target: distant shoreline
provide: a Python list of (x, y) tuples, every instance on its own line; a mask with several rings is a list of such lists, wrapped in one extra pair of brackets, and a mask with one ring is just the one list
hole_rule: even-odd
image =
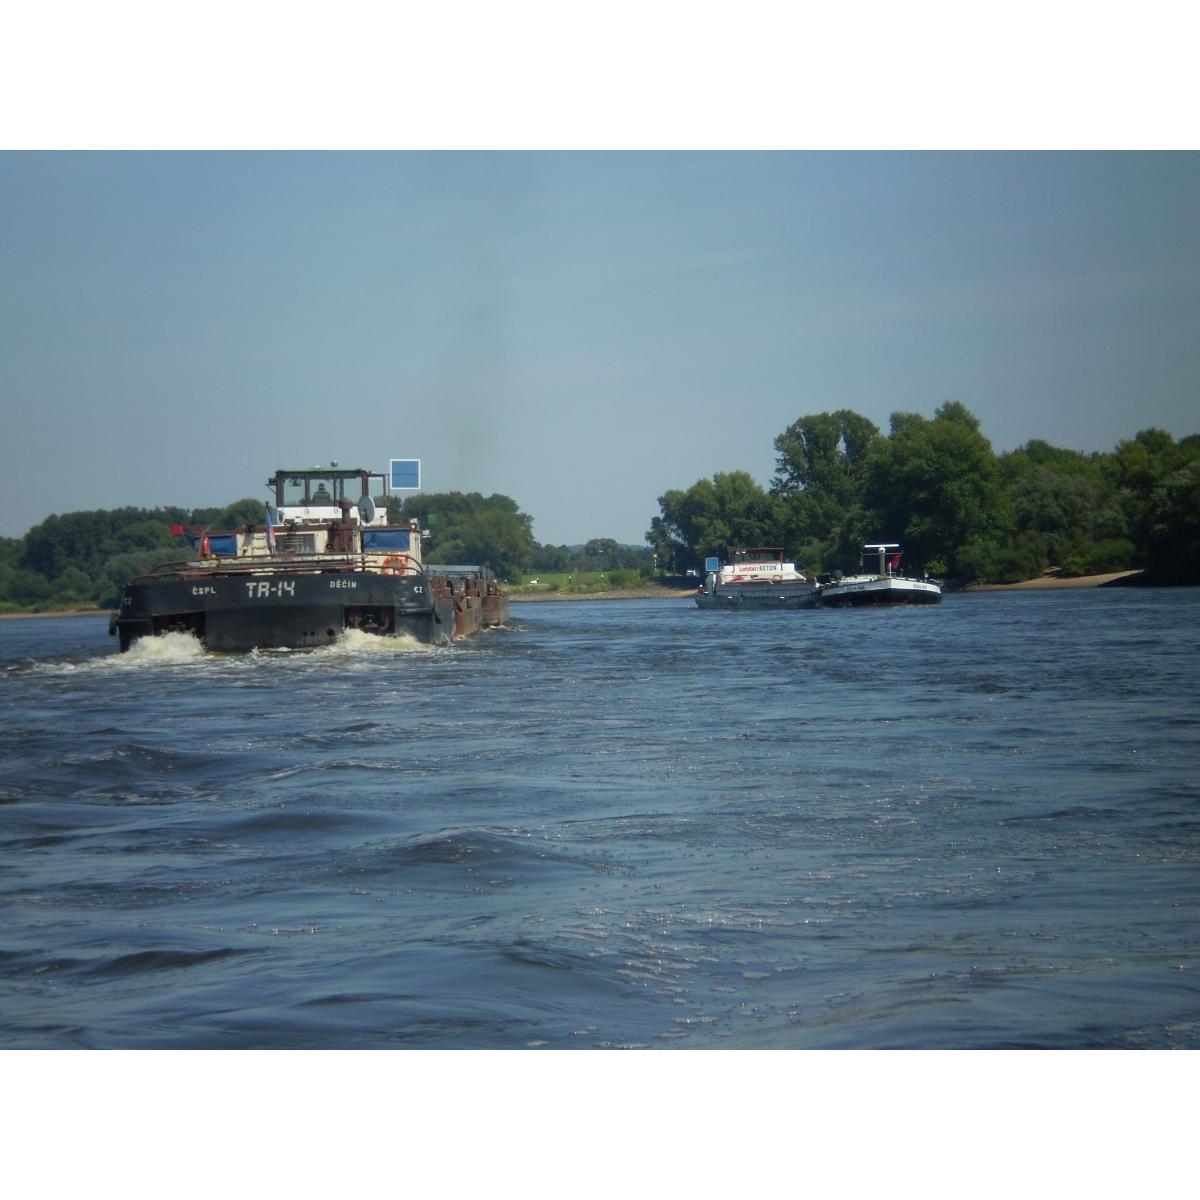
[[(585, 593), (549, 592), (509, 594), (509, 603), (564, 601), (651, 599), (680, 600), (694, 596), (696, 589), (650, 585), (642, 587)], [(972, 584), (963, 589), (967, 593), (1018, 590), (1041, 590), (1097, 588), (1141, 574), (1137, 569), (1081, 577), (1066, 577), (1050, 574), (1034, 579), (1011, 584)], [(46, 617), (104, 617), (109, 615), (109, 609), (77, 609), (40, 612), (16, 612), (0, 613), (0, 619), (26, 619)]]
[(638, 599), (684, 599), (694, 596), (696, 587), (676, 588), (664, 586), (649, 585), (636, 588), (607, 590), (587, 593), (558, 591), (517, 594), (508, 593), (510, 603), (556, 601), (611, 600)]
[[(1141, 571), (1136, 569), (1095, 575), (1074, 577), (1062, 577), (1056, 574), (1049, 574), (1033, 579), (1010, 584), (972, 584), (961, 590), (966, 593), (1019, 590), (1085, 589), (1106, 586), (1116, 581), (1140, 575)], [(695, 595), (696, 588), (675, 588), (651, 585), (639, 588), (587, 593), (548, 592), (508, 596), (511, 602), (569, 600), (670, 599), (686, 599)]]
[(76, 609), (74, 610), (59, 610), (35, 612), (10, 612), (0, 613), (0, 620), (7, 619), (24, 619), (48, 617), (107, 617), (111, 610), (107, 609)]

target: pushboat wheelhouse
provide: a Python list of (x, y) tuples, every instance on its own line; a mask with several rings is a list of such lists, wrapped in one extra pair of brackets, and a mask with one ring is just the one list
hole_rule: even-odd
[(262, 523), (219, 531), (191, 526), (172, 530), (190, 536), (194, 555), (187, 560), (166, 562), (128, 584), (109, 625), (124, 651), (139, 638), (177, 631), (192, 633), (210, 649), (296, 648), (329, 644), (349, 629), (378, 634), (408, 634), (425, 643), (441, 643), (505, 621), (509, 603), (486, 567), (425, 565), (422, 547), (427, 534), (415, 519), (400, 524), (388, 520), (388, 480), (381, 473), (335, 466), (279, 471), (266, 483), (274, 495)]

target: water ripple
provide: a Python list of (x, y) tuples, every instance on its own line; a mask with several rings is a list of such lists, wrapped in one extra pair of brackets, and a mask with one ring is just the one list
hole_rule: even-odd
[(440, 649), (363, 636), (311, 651), (216, 656), (182, 635), (116, 655), (100, 621), (0, 622), (0, 904), (0, 1046), (73, 1047), (615, 1048), (626, 1047), (1200, 1047), (1200, 762), (1188, 734), (1200, 721), (1190, 670), (1200, 650), (1200, 595), (1182, 590), (948, 597), (939, 608), (889, 613), (705, 614), (684, 602), (527, 604), (506, 629)]

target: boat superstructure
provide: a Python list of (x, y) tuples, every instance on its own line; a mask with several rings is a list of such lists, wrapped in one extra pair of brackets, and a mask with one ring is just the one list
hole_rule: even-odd
[(428, 535), (416, 520), (398, 523), (388, 520), (388, 480), (380, 473), (359, 469), (340, 469), (335, 466), (277, 471), (266, 484), (273, 494), (261, 523), (223, 530), (176, 526), (173, 531), (191, 538), (193, 553), (188, 559), (163, 563), (127, 585), (110, 623), (123, 651), (140, 638), (175, 631), (191, 632), (210, 649), (297, 648), (330, 644), (348, 630), (385, 635), (408, 634), (425, 643), (443, 643), (506, 620), (509, 603), (489, 570), (481, 566), (437, 566), (424, 562), (423, 543)]
[(796, 570), (794, 563), (785, 560), (783, 549), (774, 547), (750, 547), (735, 550), (729, 562), (722, 564), (709, 559), (705, 582), (695, 594), (696, 605), (709, 609), (789, 609), (808, 608), (816, 602), (818, 587), (802, 573)]
[(837, 573), (828, 581), (821, 579), (820, 602), (823, 606), (840, 607), (875, 605), (938, 604), (942, 597), (941, 584), (927, 577), (918, 579), (899, 574), (903, 552), (896, 543), (875, 543), (863, 545), (859, 574), (848, 576)]

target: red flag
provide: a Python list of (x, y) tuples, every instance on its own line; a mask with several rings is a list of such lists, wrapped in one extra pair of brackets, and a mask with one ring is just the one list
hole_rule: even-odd
[(182, 536), (183, 532), (184, 532), (182, 524), (176, 523), (172, 523), (169, 528), (170, 533), (174, 536)]
[(889, 569), (893, 571), (898, 570), (901, 560), (901, 554), (897, 552), (889, 561)]

